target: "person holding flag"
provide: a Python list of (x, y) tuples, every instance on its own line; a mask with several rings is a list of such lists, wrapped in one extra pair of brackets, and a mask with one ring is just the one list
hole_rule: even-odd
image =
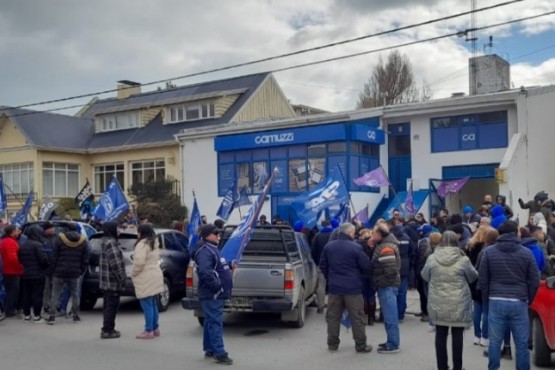
[(193, 208), (190, 221), (187, 226), (187, 232), (189, 239), (189, 251), (192, 253), (196, 247), (198, 240), (198, 231), (202, 223), (201, 215), (199, 209), (194, 191), (193, 193), (194, 201)]

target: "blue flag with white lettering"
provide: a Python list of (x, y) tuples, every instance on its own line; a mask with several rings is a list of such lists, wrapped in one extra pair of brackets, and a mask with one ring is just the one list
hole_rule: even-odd
[(194, 203), (189, 222), (187, 226), (187, 232), (189, 236), (189, 249), (192, 254), (199, 238), (198, 234), (198, 230), (202, 224), (201, 215), (198, 206), (197, 201), (195, 196), (194, 199)]
[(315, 189), (302, 194), (297, 197), (293, 200), (292, 205), (298, 216), (305, 226), (310, 229), (316, 225), (318, 218), (318, 213), (322, 210), (338, 204), (346, 203), (349, 199), (349, 195), (339, 168), (337, 168), (332, 175), (328, 178), (326, 182), (320, 185)]
[(239, 224), (221, 250), (221, 254), (229, 263), (236, 263), (240, 262), (243, 252), (251, 237), (265, 199), (268, 193), (272, 183), (278, 173), (277, 168), (275, 168), (272, 173), (263, 190), (252, 205), (247, 214)]
[(5, 187), (3, 179), (3, 176), (0, 172), (0, 212), (2, 212), (6, 210), (7, 206), (7, 199), (5, 193)]
[(21, 209), (12, 220), (12, 224), (17, 226), (17, 227), (21, 228), (21, 226), (27, 222), (27, 216), (33, 203), (34, 193), (30, 191), (25, 202), (22, 208)]
[(233, 183), (227, 191), (224, 197), (220, 206), (217, 211), (216, 215), (221, 218), (227, 221), (229, 217), (234, 209), (237, 196), (237, 190), (236, 183), (234, 180)]
[(114, 176), (106, 190), (102, 195), (93, 215), (96, 219), (105, 221), (106, 222), (115, 220), (120, 214), (126, 211), (130, 208), (126, 198), (116, 178)]

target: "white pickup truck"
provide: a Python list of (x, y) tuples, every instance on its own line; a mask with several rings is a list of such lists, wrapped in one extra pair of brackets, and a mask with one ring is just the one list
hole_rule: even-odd
[[(245, 249), (241, 262), (234, 272), (232, 296), (225, 304), (224, 312), (268, 312), (281, 314), (281, 320), (299, 328), (304, 325), (306, 314), (306, 307), (314, 300), (318, 280), (317, 267), (311, 256), (309, 245), (304, 234), (295, 232), (290, 227), (276, 226), (256, 226), (251, 239)], [(194, 314), (202, 325), (204, 320), (198, 299), (197, 290), (198, 279), (193, 258), (192, 257), (187, 272), (186, 286), (187, 286), (186, 298), (182, 299), (182, 308), (194, 310)], [(221, 246), (223, 246), (236, 226), (228, 226), (222, 231)]]

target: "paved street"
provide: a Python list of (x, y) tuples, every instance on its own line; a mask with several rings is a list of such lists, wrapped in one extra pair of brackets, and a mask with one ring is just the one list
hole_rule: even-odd
[[(82, 322), (74, 325), (70, 319), (58, 318), (55, 326), (28, 323), (15, 319), (8, 319), (0, 322), (0, 366), (1, 370), (48, 369), (62, 370), (67, 369), (192, 369), (219, 368), (214, 362), (203, 358), (201, 343), (202, 329), (190, 311), (183, 310), (178, 302), (173, 303), (169, 310), (161, 315), (161, 337), (153, 340), (140, 341), (133, 337), (142, 330), (143, 316), (137, 301), (128, 301), (123, 304), (117, 320), (117, 327), (122, 333), (122, 338), (113, 340), (100, 340), (99, 336), (102, 317), (100, 304), (92, 311), (82, 313)], [(356, 354), (350, 332), (342, 331), (342, 343), (337, 353), (327, 352), (325, 316), (316, 314), (315, 308), (310, 308), (305, 327), (301, 329), (286, 328), (276, 316), (236, 314), (226, 316), (224, 333), (226, 346), (234, 360), (234, 366), (243, 369), (295, 369), (312, 370), (345, 368), (352, 369), (435, 369), (434, 334), (429, 332), (426, 324), (420, 322), (418, 317), (408, 315), (401, 327), (401, 353), (393, 355), (381, 355), (374, 351), (369, 354)], [(464, 365), (467, 370), (486, 369), (487, 361), (482, 355), (483, 347), (472, 346), (472, 332), (467, 330), (465, 338)], [(377, 324), (367, 328), (369, 343), (375, 347), (385, 339), (384, 327)], [(416, 292), (409, 292), (409, 311), (416, 312), (418, 305)], [(503, 360), (501, 369), (514, 369), (514, 361)]]

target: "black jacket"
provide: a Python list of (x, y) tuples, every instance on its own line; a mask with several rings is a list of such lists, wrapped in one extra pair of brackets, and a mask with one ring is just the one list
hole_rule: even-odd
[(59, 234), (59, 240), (55, 247), (53, 254), (53, 267), (52, 269), (54, 277), (63, 278), (76, 278), (84, 273), (89, 262), (89, 254), (86, 237), (77, 231), (69, 231), (64, 234), (62, 233)]
[(320, 257), (325, 246), (328, 242), (330, 238), (331, 234), (333, 230), (331, 227), (326, 227), (317, 233), (312, 240), (311, 247), (311, 253), (314, 260), (317, 265), (318, 265), (320, 261)]
[(404, 230), (403, 226), (396, 226), (391, 229), (392, 233), (399, 242), (398, 248), (401, 259), (401, 264), (400, 275), (402, 279), (408, 277), (410, 270), (411, 262), (413, 259), (414, 254), (414, 250), (412, 242), (410, 238)]
[(21, 277), (23, 279), (39, 279), (44, 277), (44, 272), (48, 266), (48, 260), (46, 255), (43, 250), (42, 235), (43, 230), (40, 226), (34, 225), (29, 228), (26, 233), (27, 239), (23, 242), (21, 244), (18, 251), (18, 257), (20, 262), (23, 266), (23, 273)]
[(479, 267), (479, 286), (482, 292), (482, 296), (485, 302), (492, 297), (500, 298), (517, 299), (531, 303), (535, 296), (539, 286), (540, 279), (537, 265), (534, 257), (531, 251), (521, 245), (520, 240), (514, 233), (510, 233), (499, 236), (495, 244), (488, 247), (483, 252)]

